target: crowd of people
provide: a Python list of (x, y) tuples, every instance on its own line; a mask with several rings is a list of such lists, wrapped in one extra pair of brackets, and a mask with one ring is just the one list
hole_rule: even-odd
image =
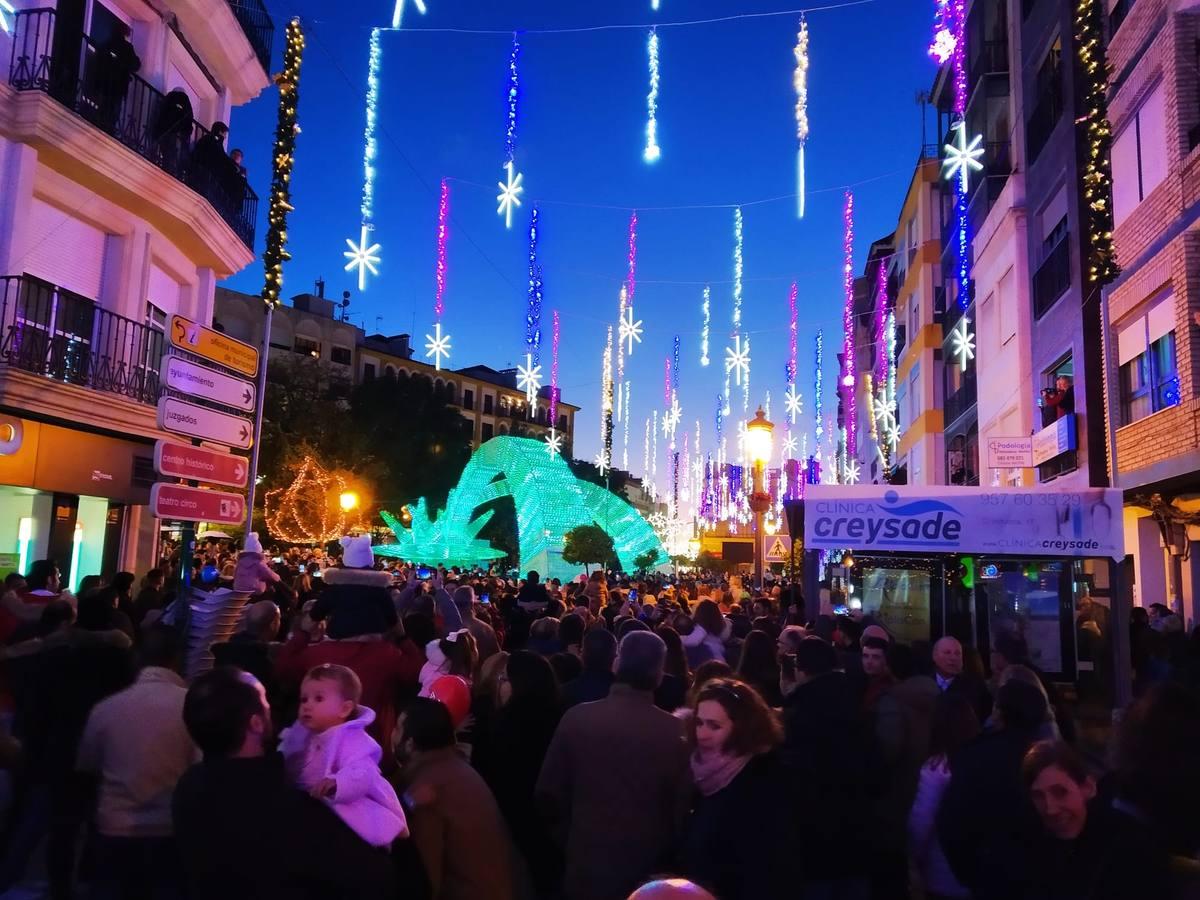
[(212, 648), (212, 669), (183, 672), (185, 616), (170, 558), (144, 578), (85, 579), (72, 597), (49, 559), (7, 579), (0, 603), (0, 766), (5, 775), (0, 892), (44, 878), (50, 897), (163, 898), (427, 897), (442, 900), (608, 900), (669, 898), (852, 900), (1200, 897), (1200, 778), (1191, 762), (1200, 740), (1200, 699), (1191, 687), (1168, 679), (1147, 687), (1116, 730), (1107, 756), (1079, 746), (1069, 703), (1031, 661), (1021, 637), (1007, 632), (984, 660), (952, 636), (909, 646), (872, 620), (822, 616), (806, 623), (799, 590), (783, 582), (748, 591), (737, 578), (631, 578), (599, 571), (571, 581), (377, 563), (367, 538), (345, 538), (339, 554), (266, 553), (252, 535), (241, 552), (203, 547), (193, 574), (198, 585), (225, 585), (243, 609), (236, 635)]

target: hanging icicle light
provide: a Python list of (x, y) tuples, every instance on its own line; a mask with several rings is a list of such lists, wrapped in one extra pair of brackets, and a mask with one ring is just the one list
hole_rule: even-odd
[(854, 329), (853, 223), (854, 200), (851, 192), (846, 190), (844, 210), (844, 242), (843, 281), (844, 297), (843, 320), (843, 371), (842, 386), (845, 391), (847, 443), (847, 453), (852, 457), (856, 451), (857, 423), (856, 396), (856, 347)]
[(540, 320), (543, 296), (542, 269), (538, 261), (537, 250), (539, 235), (539, 207), (533, 206), (528, 235), (528, 281), (527, 310), (525, 326), (525, 336), (526, 352), (535, 363), (539, 360), (541, 335)]
[(451, 336), (442, 332), (442, 320), (447, 279), (447, 253), (449, 190), (447, 179), (441, 181), (438, 215), (436, 264), (435, 265), (435, 299), (434, 308), (435, 318), (433, 334), (427, 334), (426, 356), (434, 359), (435, 370), (441, 370), (443, 360), (450, 358), (451, 344)]
[[(377, 110), (379, 94), (379, 78), (382, 55), (380, 37), (381, 29), (373, 28), (370, 33), (366, 103), (366, 124), (364, 134), (363, 175), (362, 197), (360, 204), (360, 237), (357, 245), (353, 239), (344, 239), (349, 250), (342, 252), (347, 261), (343, 271), (357, 270), (358, 290), (365, 291), (367, 274), (378, 276), (380, 243), (371, 243), (369, 237), (374, 228), (373, 219), (374, 190), (377, 150)], [(401, 0), (396, 9), (399, 14), (403, 0)]]
[(657, 141), (657, 105), (659, 90), (659, 43), (656, 28), (652, 27), (650, 31), (647, 48), (649, 71), (649, 89), (647, 97), (647, 111), (646, 142), (643, 155), (645, 161), (652, 164), (661, 157), (661, 150)]
[(805, 148), (809, 132), (809, 125), (807, 109), (808, 99), (807, 83), (809, 63), (809, 35), (806, 19), (802, 16), (800, 20), (800, 28), (794, 54), (796, 65), (794, 72), (793, 83), (796, 96), (795, 113), (797, 143), (797, 193), (799, 218), (804, 218), (806, 203)]
[(709, 356), (709, 345), (711, 314), (711, 307), (710, 303), (711, 293), (710, 287), (706, 285), (703, 292), (702, 311), (701, 352), (700, 364), (703, 366), (708, 366), (710, 361)]

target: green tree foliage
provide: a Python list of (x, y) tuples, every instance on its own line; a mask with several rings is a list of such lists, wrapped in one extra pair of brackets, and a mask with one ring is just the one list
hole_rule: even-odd
[(583, 565), (586, 572), (589, 564), (601, 564), (615, 557), (615, 551), (612, 539), (601, 527), (593, 524), (579, 526), (566, 532), (562, 554), (563, 561), (572, 565)]
[(635, 566), (639, 572), (645, 573), (655, 566), (658, 558), (657, 554), (654, 550), (649, 550), (635, 557), (634, 562)]
[(730, 562), (719, 557), (709, 551), (704, 551), (697, 556), (695, 565), (704, 570), (715, 572), (728, 573), (732, 571), (734, 567)]

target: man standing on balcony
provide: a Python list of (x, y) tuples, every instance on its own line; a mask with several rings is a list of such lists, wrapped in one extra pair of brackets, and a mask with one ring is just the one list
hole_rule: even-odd
[(109, 38), (97, 50), (96, 64), (100, 109), (100, 125), (109, 133), (116, 134), (122, 108), (134, 74), (140, 69), (140, 60), (129, 40), (130, 30), (127, 24), (118, 21)]

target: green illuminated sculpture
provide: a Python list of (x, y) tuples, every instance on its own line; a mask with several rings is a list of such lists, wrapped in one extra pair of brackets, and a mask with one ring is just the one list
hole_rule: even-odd
[(616, 553), (625, 572), (635, 570), (634, 558), (648, 550), (657, 554), (659, 564), (667, 563), (667, 556), (652, 528), (636, 509), (606, 489), (576, 477), (559, 454), (548, 455), (544, 441), (506, 436), (487, 441), (473, 454), (456, 486), (450, 491), (445, 510), (431, 521), (424, 497), (411, 505), (412, 523), (408, 529), (390, 513), (383, 513), (384, 520), (395, 534), (399, 543), (374, 547), (375, 554), (423, 563), (465, 566), (482, 565), (505, 555), (477, 536), (493, 514), (490, 510), (476, 516), (477, 507), (500, 497), (511, 496), (516, 510), (521, 571), (536, 570), (545, 578), (569, 579), (579, 573), (576, 568), (562, 561), (561, 554), (565, 533), (576, 526), (595, 523), (613, 538)]

